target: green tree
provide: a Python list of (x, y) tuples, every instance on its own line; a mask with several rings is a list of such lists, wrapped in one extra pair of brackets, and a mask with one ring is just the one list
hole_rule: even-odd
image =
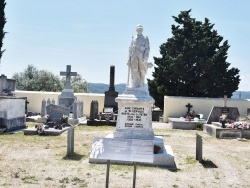
[(28, 66), (24, 71), (19, 73), (15, 73), (12, 78), (16, 80), (17, 82), (17, 86), (15, 87), (19, 90), (34, 91), (61, 91), (63, 88), (62, 83), (60, 77), (53, 74), (53, 73), (46, 70), (39, 70), (35, 67), (32, 65), (28, 65)]
[(6, 3), (5, 0), (0, 0), (0, 61), (2, 56), (2, 55), (5, 50), (2, 50), (3, 42), (3, 40), (5, 36), (6, 32), (4, 31), (4, 27), (6, 22), (5, 13), (4, 11)]
[[(82, 78), (83, 77), (79, 74), (76, 75), (78, 76), (73, 76), (71, 80), (71, 89), (76, 93), (86, 93), (87, 91), (87, 89), (88, 85), (86, 80)], [(63, 84), (65, 85), (66, 79), (64, 76), (62, 79)]]
[(148, 79), (149, 91), (152, 96), (155, 100), (155, 104), (163, 110), (164, 99), (164, 95), (173, 96), (207, 97), (222, 97), (226, 95), (231, 98), (233, 92), (237, 90), (240, 82), (239, 70), (236, 68), (229, 68), (230, 64), (227, 61), (227, 52), (230, 47), (227, 40), (223, 42), (223, 36), (218, 35), (217, 31), (213, 29), (214, 24), (210, 23), (209, 19), (205, 18), (204, 23), (193, 18), (190, 15), (191, 10), (187, 11), (181, 11), (178, 17), (172, 16), (177, 24), (178, 25), (172, 25), (172, 32), (173, 36), (160, 46), (160, 50), (161, 58), (154, 57), (155, 64), (157, 65), (154, 69), (152, 81)]

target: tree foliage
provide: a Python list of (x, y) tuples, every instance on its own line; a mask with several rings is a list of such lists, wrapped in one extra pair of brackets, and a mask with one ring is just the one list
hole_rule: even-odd
[(155, 100), (155, 104), (163, 110), (164, 99), (164, 95), (173, 96), (207, 97), (222, 97), (226, 95), (231, 98), (233, 92), (237, 90), (240, 81), (239, 70), (236, 68), (229, 68), (230, 64), (227, 61), (227, 52), (230, 47), (227, 40), (223, 42), (223, 36), (218, 35), (217, 31), (213, 29), (214, 24), (210, 23), (209, 19), (205, 18), (204, 23), (193, 18), (190, 15), (191, 10), (187, 11), (181, 11), (178, 17), (172, 16), (177, 24), (178, 25), (172, 25), (172, 32), (173, 36), (160, 46), (160, 51), (161, 57), (153, 57), (156, 65), (153, 74), (154, 79), (150, 80), (148, 78), (149, 91)]
[[(15, 87), (19, 90), (34, 91), (61, 91), (64, 89), (65, 81), (65, 76), (61, 79), (60, 77), (55, 75), (51, 72), (46, 70), (39, 70), (35, 67), (32, 65), (28, 65), (26, 69), (25, 68), (23, 72), (13, 74), (13, 79), (17, 80), (17, 86)], [(72, 89), (75, 92), (87, 92), (87, 84), (86, 80), (83, 79), (81, 75), (77, 74), (79, 75), (75, 76), (71, 79), (71, 83)]]
[[(73, 76), (71, 80), (71, 89), (76, 93), (86, 93), (87, 91), (88, 85), (86, 80), (82, 78), (83, 77), (79, 74), (76, 75), (78, 76)], [(65, 85), (66, 79), (64, 76), (62, 80), (63, 81), (63, 85)]]
[(0, 0), (0, 61), (2, 56), (2, 55), (5, 50), (2, 50), (3, 42), (3, 40), (5, 36), (6, 32), (4, 31), (4, 27), (6, 22), (5, 13), (4, 11), (6, 3), (5, 0)]
[(15, 87), (19, 90), (34, 91), (61, 91), (63, 88), (63, 86), (59, 76), (55, 76), (53, 73), (46, 70), (39, 70), (35, 67), (32, 65), (28, 65), (28, 66), (23, 72), (17, 73), (14, 74), (13, 77), (17, 82), (17, 86)]

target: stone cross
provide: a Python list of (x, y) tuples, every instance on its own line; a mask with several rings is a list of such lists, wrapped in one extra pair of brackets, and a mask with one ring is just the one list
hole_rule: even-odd
[(193, 107), (189, 102), (186, 106), (188, 109), (187, 113), (189, 113), (191, 108)]
[(224, 107), (227, 107), (227, 99), (228, 101), (227, 95), (224, 95)]
[(71, 76), (77, 76), (77, 72), (71, 72), (71, 65), (67, 65), (66, 70), (66, 72), (62, 72), (61, 70), (60, 75), (62, 76), (66, 76), (66, 84), (65, 88), (67, 89), (71, 89)]

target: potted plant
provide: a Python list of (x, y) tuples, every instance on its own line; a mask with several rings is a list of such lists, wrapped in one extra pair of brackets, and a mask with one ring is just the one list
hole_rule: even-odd
[(202, 130), (202, 123), (201, 122), (197, 122), (198, 123), (195, 123), (197, 131), (198, 130)]

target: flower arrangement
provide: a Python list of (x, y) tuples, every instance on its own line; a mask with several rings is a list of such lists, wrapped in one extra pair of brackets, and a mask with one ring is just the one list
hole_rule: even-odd
[(250, 129), (250, 123), (246, 122), (233, 122), (235, 123), (231, 123), (227, 128), (238, 129)]
[(195, 111), (194, 110), (190, 110), (186, 115), (186, 118), (191, 118), (195, 117)]
[(226, 121), (227, 119), (227, 115), (226, 114), (222, 114), (219, 118), (220, 121)]

